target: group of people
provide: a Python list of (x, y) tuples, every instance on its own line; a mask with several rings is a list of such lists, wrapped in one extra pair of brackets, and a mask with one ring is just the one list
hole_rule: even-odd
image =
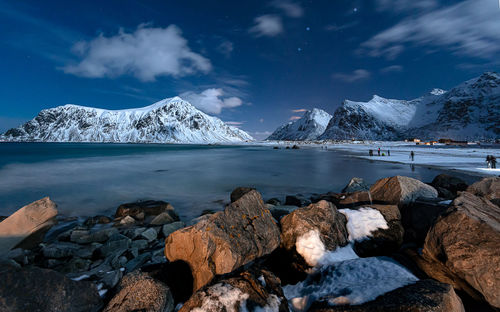
[[(369, 156), (374, 156), (373, 150), (371, 148), (369, 151)], [(378, 156), (381, 156), (381, 149), (379, 146), (377, 153), (378, 151)], [(390, 150), (387, 150), (387, 156), (390, 156)], [(382, 152), (382, 156), (385, 156), (384, 152), (383, 154)]]
[(487, 155), (486, 160), (487, 165), (488, 169), (496, 169), (496, 163), (497, 161), (495, 156), (491, 155)]

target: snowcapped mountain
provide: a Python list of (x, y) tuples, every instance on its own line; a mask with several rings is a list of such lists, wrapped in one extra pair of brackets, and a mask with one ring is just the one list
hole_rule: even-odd
[(332, 116), (326, 112), (320, 109), (315, 108), (306, 112), (301, 118), (283, 125), (274, 131), (266, 140), (315, 140), (324, 132)]
[(229, 126), (218, 118), (207, 115), (179, 97), (165, 99), (143, 108), (119, 110), (108, 110), (74, 105), (70, 104), (49, 109), (42, 110), (36, 117), (17, 128), (10, 129), (0, 138), (7, 141), (65, 142), (99, 142), (134, 143), (200, 143), (239, 142), (253, 139), (250, 135), (239, 129)]
[(467, 81), (453, 88), (447, 92), (439, 89), (434, 89), (428, 94), (416, 99), (407, 101), (401, 100), (386, 99), (375, 95), (369, 102), (355, 102), (346, 100), (341, 107), (336, 110), (325, 131), (319, 138), (324, 139), (349, 139), (394, 140), (409, 137), (417, 137), (425, 139), (448, 138), (459, 140), (482, 139), (495, 139), (500, 137), (500, 77), (497, 73), (487, 72), (478, 77)]

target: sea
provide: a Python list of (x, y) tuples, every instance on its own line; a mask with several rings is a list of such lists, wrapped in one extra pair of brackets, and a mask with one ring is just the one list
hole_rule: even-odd
[[(57, 205), (60, 214), (66, 216), (77, 216), (112, 215), (120, 204), (142, 200), (163, 200), (171, 203), (183, 221), (187, 221), (198, 216), (204, 209), (221, 210), (228, 203), (231, 191), (239, 186), (255, 187), (262, 195), (264, 200), (274, 197), (284, 200), (286, 195), (301, 194), (308, 196), (314, 193), (340, 192), (352, 177), (360, 177), (370, 184), (381, 178), (398, 175), (408, 176), (427, 182), (446, 170), (422, 166), (382, 162), (358, 158), (347, 152), (328, 150), (323, 148), (275, 149), (271, 146), (237, 145), (119, 144), (87, 143), (0, 143), (0, 216), (7, 216), (23, 206), (46, 196), (50, 197)], [(452, 172), (470, 183), (480, 179), (475, 176)]]

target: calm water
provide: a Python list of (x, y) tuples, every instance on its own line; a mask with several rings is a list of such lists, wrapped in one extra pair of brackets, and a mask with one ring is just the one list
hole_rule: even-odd
[[(238, 186), (254, 186), (262, 193), (264, 198), (283, 197), (287, 194), (340, 191), (353, 176), (361, 177), (371, 183), (382, 177), (398, 175), (404, 175), (427, 181), (445, 171), (423, 167), (395, 164), (359, 159), (340, 152), (318, 149), (274, 150), (270, 147), (241, 146), (159, 145), (119, 144), (25, 143), (0, 143), (0, 215), (8, 215), (24, 205), (48, 195), (58, 204), (60, 214), (86, 216), (100, 214), (112, 214), (119, 204), (144, 199), (157, 199), (171, 202), (184, 220), (198, 216), (203, 209), (221, 209), (228, 201), (231, 190)], [(461, 176), (472, 182), (475, 177)]]

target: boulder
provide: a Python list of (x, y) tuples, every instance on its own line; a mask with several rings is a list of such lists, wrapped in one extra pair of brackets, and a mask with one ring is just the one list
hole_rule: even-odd
[(111, 255), (115, 255), (118, 253), (122, 253), (130, 247), (131, 243), (131, 242), (130, 238), (120, 234), (115, 234), (110, 237), (110, 238), (104, 245), (100, 247), (100, 251), (103, 256), (107, 257)]
[(184, 222), (180, 221), (179, 221), (163, 225), (162, 229), (162, 233), (164, 237), (167, 237), (172, 233), (184, 227), (186, 227), (185, 226)]
[(287, 195), (285, 201), (285, 205), (288, 205), (300, 207), (304, 207), (312, 203), (311, 202), (308, 198), (307, 198), (302, 195), (298, 194), (296, 195)]
[[(457, 177), (448, 175), (449, 174), (441, 174), (437, 176), (436, 176), (431, 183), (431, 185), (437, 189), (441, 188), (442, 189), (449, 191), (453, 196), (457, 196), (458, 192), (465, 191), (468, 186), (466, 182), (461, 179)], [(450, 198), (448, 197), (443, 197), (446, 198)], [(446, 194), (446, 192), (442, 193)]]
[(394, 205), (379, 205), (375, 204), (365, 206), (365, 208), (370, 208), (378, 210), (386, 220), (388, 228), (384, 229), (380, 228), (371, 233), (370, 237), (365, 239), (354, 242), (354, 249), (359, 256), (366, 257), (390, 255), (399, 249), (403, 242), (404, 230), (402, 225), (400, 212), (398, 206)]
[(76, 255), (80, 251), (81, 246), (77, 244), (68, 242), (56, 242), (42, 247), (42, 253), (45, 258), (53, 258), (55, 259), (71, 257)]
[(418, 281), (414, 283), (394, 290), (380, 296), (375, 300), (359, 305), (347, 305), (329, 306), (326, 300), (314, 303), (309, 310), (315, 312), (379, 312), (383, 311), (388, 312), (405, 312), (409, 311), (416, 312), (426, 312), (430, 311), (437, 312), (465, 312), (464, 308), (460, 299), (450, 285), (429, 279)]
[(428, 231), (438, 217), (448, 209), (449, 204), (444, 203), (438, 199), (434, 200), (421, 200), (419, 199), (407, 205), (402, 205), (400, 208), (401, 216), (401, 220), (405, 231), (404, 236), (404, 240), (407, 242), (411, 242), (415, 243), (419, 246), (422, 246)]
[(272, 204), (270, 205), (278, 206), (282, 204), (280, 199), (276, 198), (271, 198), (266, 201), (266, 204)]
[(249, 270), (241, 273), (237, 276), (221, 280), (214, 284), (203, 288), (198, 291), (186, 302), (183, 305), (179, 312), (198, 311), (210, 312), (229, 311), (239, 312), (254, 311), (289, 311), (287, 301), (283, 294), (280, 284), (280, 280), (267, 270)]
[(139, 202), (123, 204), (118, 207), (115, 213), (115, 218), (130, 216), (136, 219), (141, 220), (148, 216), (157, 216), (163, 212), (167, 212), (174, 220), (174, 221), (178, 221), (179, 219), (172, 205), (166, 202), (162, 201), (146, 200), (148, 201), (139, 201)]
[(152, 225), (162, 225), (174, 222), (175, 221), (174, 218), (171, 217), (169, 213), (165, 212), (163, 212), (158, 215), (159, 216), (154, 217), (152, 221), (149, 223)]
[(242, 197), (244, 195), (249, 192), (253, 190), (255, 190), (255, 188), (247, 187), (238, 187), (232, 191), (230, 195), (231, 204), (232, 203), (236, 201)]
[(368, 205), (373, 203), (370, 192), (368, 191), (357, 191), (357, 192), (346, 194), (341, 195), (337, 200), (337, 204), (339, 208), (353, 208), (358, 207), (364, 205)]
[[(439, 280), (451, 283), (457, 289), (463, 290), (476, 299), (484, 298), (492, 307), (500, 308), (500, 297), (497, 292), (500, 287), (500, 229), (500, 208), (487, 200), (466, 192), (462, 192), (460, 196), (455, 199), (448, 210), (441, 216), (437, 220), (428, 233), (424, 243), (423, 258), (434, 264), (439, 269), (435, 270), (424, 269), (428, 275)], [(443, 273), (436, 275), (436, 271)]]
[(418, 180), (412, 178), (401, 176), (396, 176), (394, 177), (384, 178), (377, 181), (370, 189), (371, 197), (374, 203), (395, 204), (395, 205), (408, 204), (420, 198), (432, 199), (438, 197), (438, 192), (432, 187)]
[(99, 311), (102, 307), (101, 299), (94, 284), (90, 282), (80, 281), (74, 281), (60, 273), (52, 270), (36, 268), (37, 267), (23, 268), (1, 267), (0, 272), (0, 311), (39, 311), (43, 312), (60, 311)]
[(284, 216), (287, 215), (292, 212), (299, 208), (298, 206), (284, 205), (279, 205), (281, 206), (277, 206), (269, 207), (269, 210), (274, 218), (278, 221)]
[(245, 264), (257, 258), (270, 253), (280, 245), (280, 235), (279, 230), (270, 213), (265, 207), (260, 194), (254, 190), (245, 194), (241, 198), (227, 206), (224, 211), (218, 212), (192, 226), (178, 230), (167, 237), (165, 245), (165, 255), (170, 262), (181, 260), (187, 262), (192, 270), (193, 278), (193, 290), (197, 290), (209, 282), (215, 275), (228, 273)]
[(488, 177), (490, 178), (485, 178), (473, 184), (467, 188), (467, 192), (469, 192), (477, 196), (481, 196), (487, 199), (492, 200), (500, 198), (500, 177)]
[(120, 283), (119, 283), (116, 295), (113, 297), (104, 310), (104, 312), (126, 312), (139, 311), (162, 312), (170, 312), (174, 310), (174, 302), (169, 287), (161, 282), (156, 280), (144, 273), (135, 271), (124, 276)]
[(47, 197), (23, 207), (7, 218), (0, 223), (0, 258), (8, 253), (9, 250), (16, 248), (30, 249), (36, 246), (42, 241), (45, 234), (56, 222), (57, 211), (56, 204)]
[(101, 215), (97, 215), (99, 216), (90, 217), (85, 220), (83, 224), (86, 226), (91, 227), (98, 224), (107, 224), (112, 222), (112, 219), (106, 216)]
[(315, 255), (310, 254), (296, 245), (298, 241), (311, 234), (311, 232), (316, 232), (323, 245), (324, 250), (334, 250), (339, 246), (343, 246), (347, 244), (347, 240), (346, 219), (344, 215), (338, 212), (336, 208), (332, 203), (325, 201), (319, 201), (321, 202), (297, 209), (288, 215), (283, 217), (280, 222), (281, 226), (281, 248), (292, 253), (297, 252), (302, 256), (308, 265), (314, 266), (318, 260)]
[(349, 182), (342, 190), (341, 192), (344, 193), (352, 193), (362, 191), (367, 191), (371, 188), (370, 187), (362, 178), (353, 177)]

